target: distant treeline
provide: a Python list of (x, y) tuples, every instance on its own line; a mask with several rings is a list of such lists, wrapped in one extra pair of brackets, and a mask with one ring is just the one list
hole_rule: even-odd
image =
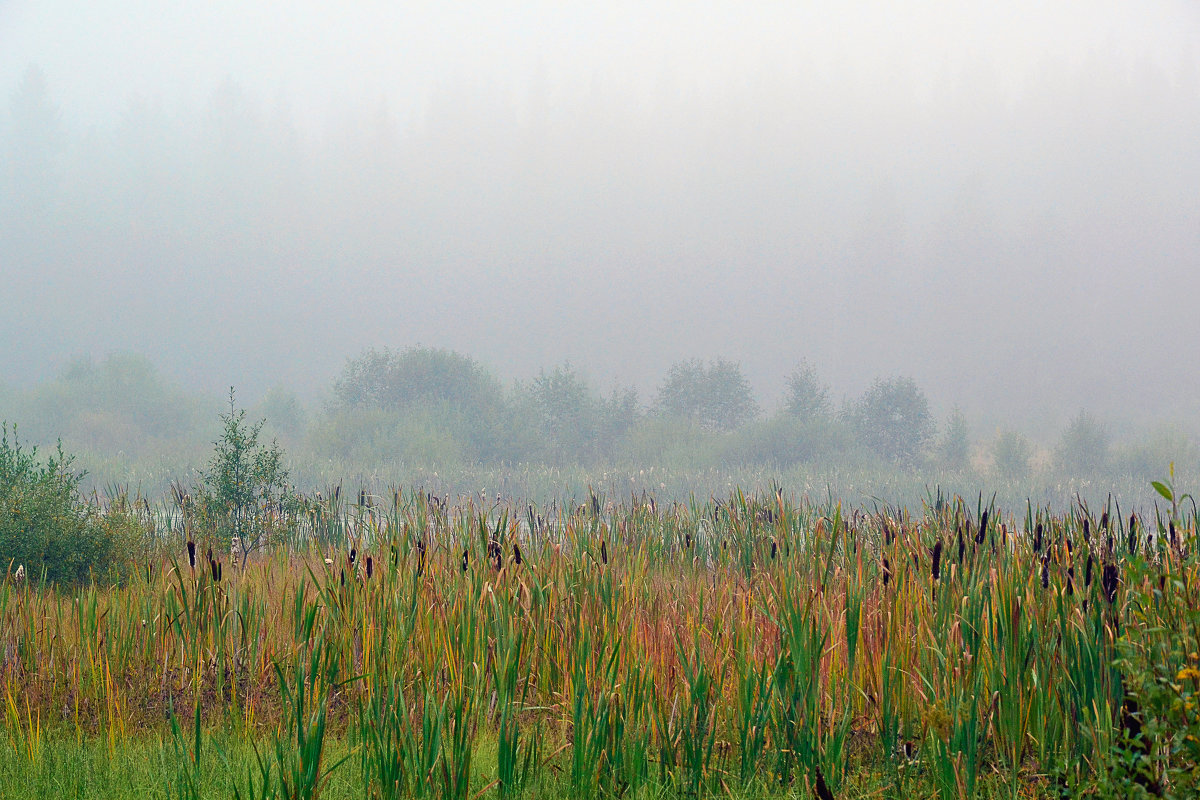
[[(1165, 475), (1173, 462), (1184, 476), (1200, 470), (1195, 436), (1168, 429), (1118, 442), (1104, 423), (1082, 410), (1054, 442), (1034, 442), (1011, 429), (980, 436), (960, 411), (937, 420), (921, 387), (907, 377), (878, 378), (861, 396), (834, 402), (829, 389), (811, 365), (801, 362), (790, 374), (779, 407), (764, 410), (736, 362), (690, 360), (674, 364), (648, 399), (622, 386), (602, 393), (579, 369), (565, 363), (507, 384), (478, 360), (446, 349), (412, 347), (402, 350), (370, 349), (347, 361), (321, 402), (305, 404), (288, 387), (275, 387), (249, 409), (286, 450), (297, 475), (380, 475), (400, 481), (414, 470), (444, 470), (483, 465), (504, 469), (517, 465), (586, 469), (657, 467), (679, 473), (746, 467), (897, 471), (914, 474), (975, 476), (989, 484), (1085, 478), (1101, 481), (1121, 474), (1141, 485)], [(99, 479), (121, 481), (131, 472), (186, 471), (204, 463), (217, 430), (220, 399), (189, 395), (139, 355), (112, 355), (99, 362), (77, 359), (52, 380), (24, 391), (0, 389), (0, 416), (15, 425), (22, 440), (47, 444), (59, 437)]]
[(754, 385), (769, 385), (806, 355), (839, 387), (902, 369), (932, 394), (957, 397), (974, 412), (1025, 420), (1050, 408), (1040, 431), (1081, 406), (1111, 417), (1133, 408), (1189, 420), (1200, 418), (1200, 383), (1159, 340), (1166, 319), (1174, 342), (1200, 341), (1195, 231), (1200, 229), (1200, 95), (1194, 64), (1130, 63), (1117, 49), (1103, 48), (1074, 69), (1043, 63), (1015, 93), (987, 70), (964, 83), (950, 71), (911, 94), (886, 81), (848, 85), (840, 68), (781, 72), (744, 93), (670, 91), (646, 104), (620, 89), (581, 85), (538, 90), (538, 115), (495, 90), (487, 76), (439, 87), (427, 104), (346, 106), (311, 119), (285, 95), (271, 98), (231, 77), (193, 97), (130, 94), (118, 114), (82, 117), (66, 87), (34, 64), (0, 92), (0, 274), (9, 313), (0, 315), (3, 379), (27, 384), (84, 346), (96, 353), (133, 347), (214, 391), (228, 373), (247, 396), (264, 392), (268, 373), (309, 396), (312, 376), (332, 374), (359, 343), (424, 341), (447, 344), (527, 374), (574, 354), (591, 370), (652, 387), (678, 357), (736, 352)]

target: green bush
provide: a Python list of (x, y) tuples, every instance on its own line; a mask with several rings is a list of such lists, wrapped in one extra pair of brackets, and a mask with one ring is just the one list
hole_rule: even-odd
[(856, 447), (851, 431), (844, 423), (831, 417), (803, 419), (785, 412), (764, 420), (751, 422), (731, 436), (723, 452), (723, 462), (732, 465), (768, 464), (777, 467), (789, 467), (797, 464), (844, 463), (854, 456)]
[(993, 470), (996, 477), (1007, 481), (1018, 481), (1026, 479), (1030, 470), (1030, 463), (1033, 456), (1033, 448), (1028, 439), (1017, 431), (1005, 430), (998, 435), (993, 446)]
[(971, 465), (971, 444), (969, 427), (964, 414), (956, 407), (947, 419), (944, 430), (938, 444), (938, 454), (942, 467), (953, 472), (963, 472), (969, 469)]
[[(453, 442), (458, 452), (448, 462), (498, 459), (507, 454), (500, 441), (505, 437), (505, 396), (500, 382), (478, 362), (452, 351), (413, 346), (401, 352), (369, 349), (357, 358), (349, 360), (336, 381), (328, 416), (333, 425), (319, 425), (313, 440), (319, 454), (339, 455), (338, 449), (364, 453), (377, 465), (400, 460), (426, 460), (444, 441)], [(431, 440), (419, 435), (419, 429), (431, 418), (439, 429)], [(356, 419), (364, 414), (369, 423), (362, 425)], [(343, 446), (336, 443), (339, 438), (349, 439)]]
[(674, 363), (658, 390), (656, 407), (663, 415), (687, 421), (706, 431), (727, 432), (735, 430), (758, 415), (759, 410), (749, 383), (743, 375), (738, 363), (720, 359), (706, 364), (696, 359)]
[(886, 380), (877, 379), (852, 409), (851, 419), (863, 444), (885, 458), (897, 463), (906, 464), (918, 463), (925, 449), (935, 435), (935, 426), (926, 396), (912, 378), (894, 377)]
[(698, 424), (673, 416), (651, 416), (643, 419), (633, 427), (619, 459), (625, 463), (640, 465), (647, 464), (664, 467), (669, 470), (707, 470), (720, 464), (722, 447), (728, 436), (701, 428)]
[(188, 440), (199, 436), (203, 428), (204, 403), (190, 396), (159, 373), (146, 357), (127, 354), (111, 354), (98, 364), (89, 358), (75, 359), (54, 379), (32, 390), (28, 396), (26, 412), (33, 425), (23, 428), (28, 441), (50, 442), (61, 436), (75, 454), (85, 459), (95, 454), (123, 453), (135, 458), (175, 449)]
[(194, 520), (207, 535), (225, 544), (236, 542), (243, 553), (248, 554), (280, 538), (294, 522), (299, 500), (292, 491), (283, 462), (284, 454), (277, 442), (263, 443), (258, 440), (266, 420), (251, 424), (246, 421), (246, 411), (237, 409), (231, 387), (228, 413), (221, 415), (222, 433), (214, 443), (213, 453), (207, 467), (202, 473), (203, 483), (196, 489), (199, 518)]
[(126, 572), (141, 526), (128, 520), (107, 519), (80, 498), (79, 486), (84, 474), (72, 471), (73, 457), (64, 453), (60, 442), (54, 454), (43, 463), (38, 459), (37, 448), (23, 449), (14, 430), (10, 441), (8, 426), (5, 422), (0, 429), (0, 567), (15, 569), (23, 565), (28, 576), (35, 580), (43, 573), (48, 581), (56, 583), (81, 583), (92, 577), (118, 577)]
[(1063, 433), (1056, 451), (1056, 458), (1061, 470), (1072, 476), (1103, 475), (1110, 465), (1111, 434), (1107, 426), (1092, 416), (1086, 410), (1081, 410)]
[[(1130, 602), (1131, 620), (1117, 645), (1117, 658), (1113, 664), (1120, 670), (1125, 695), (1119, 711), (1117, 735), (1110, 756), (1110, 796), (1183, 798), (1200, 796), (1200, 614), (1190, 608), (1163, 608), (1162, 592), (1143, 588)], [(1172, 624), (1150, 624), (1152, 615), (1172, 614)], [(1175, 591), (1184, 591), (1181, 583)]]
[(833, 408), (829, 394), (829, 387), (821, 382), (814, 368), (806, 361), (802, 361), (788, 377), (784, 408), (787, 414), (806, 423), (826, 421), (833, 416)]
[(479, 455), (467, 439), (461, 419), (461, 413), (443, 404), (441, 407), (415, 406), (400, 411), (369, 407), (358, 410), (333, 409), (310, 430), (309, 441), (310, 448), (322, 457), (356, 465), (360, 468), (387, 471), (399, 463), (439, 469), (479, 460)]

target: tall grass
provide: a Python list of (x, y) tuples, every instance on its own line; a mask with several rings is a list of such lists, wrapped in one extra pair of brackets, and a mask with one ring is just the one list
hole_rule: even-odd
[[(1167, 645), (1200, 608), (1195, 517), (1174, 516), (1148, 529), (1115, 513), (1101, 527), (1083, 507), (1061, 516), (1026, 507), (1019, 519), (992, 506), (939, 496), (920, 509), (859, 509), (795, 501), (779, 491), (659, 506), (646, 495), (541, 506), (398, 491), (348, 504), (337, 487), (314, 499), (287, 542), (235, 569), (219, 569), (225, 555), (198, 541), (195, 567), (188, 557), (185, 519), (161, 522), (162, 554), (116, 586), (59, 590), (6, 579), (0, 587), (0, 685), (10, 757), (39, 763), (51, 738), (101, 739), (113, 755), (140, 739), (173, 733), (173, 796), (195, 796), (208, 739), (234, 736), (254, 745), (233, 782), (242, 797), (319, 797), (339, 771), (353, 771), (367, 798), (519, 796), (565, 788), (572, 797), (664, 791), (695, 797), (740, 791), (805, 791), (821, 797), (849, 795), (868, 782), (892, 792), (960, 798), (986, 793), (1013, 796), (1117, 786), (1116, 762), (1130, 759), (1163, 786), (1178, 785), (1187, 753), (1133, 748), (1128, 719), (1152, 718), (1143, 671), (1157, 659), (1171, 675), (1188, 666), (1189, 647)], [(1132, 686), (1140, 686), (1141, 710), (1129, 711)]]

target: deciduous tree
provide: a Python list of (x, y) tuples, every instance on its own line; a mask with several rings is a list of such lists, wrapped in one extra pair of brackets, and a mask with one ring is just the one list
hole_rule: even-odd
[(882, 456), (896, 462), (912, 462), (919, 456), (934, 434), (934, 424), (926, 396), (912, 379), (907, 377), (894, 377), (887, 379), (877, 379), (853, 408), (853, 418), (860, 438), (869, 447)]

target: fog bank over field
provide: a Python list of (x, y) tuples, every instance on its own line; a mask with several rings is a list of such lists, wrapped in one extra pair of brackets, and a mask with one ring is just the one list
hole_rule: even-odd
[(939, 408), (1030, 430), (1057, 431), (1083, 407), (1110, 420), (1200, 420), (1200, 29), (1200, 12), (1192, 2), (1010, 4), (968, 12), (949, 4), (718, 4), (709, 14), (683, 3), (360, 4), (334, 11), (314, 3), (109, 3), (86, 9), (59, 1), (0, 5), (0, 384), (23, 388), (53, 376), (75, 355), (138, 351), (188, 387), (216, 395), (233, 383), (251, 400), (280, 383), (317, 396), (347, 360), (369, 346), (454, 348), (514, 378), (569, 360), (600, 386), (635, 385), (647, 400), (672, 363), (688, 358), (737, 360), (769, 409), (791, 369), (806, 357), (840, 396), (858, 395), (876, 376), (911, 375)]

